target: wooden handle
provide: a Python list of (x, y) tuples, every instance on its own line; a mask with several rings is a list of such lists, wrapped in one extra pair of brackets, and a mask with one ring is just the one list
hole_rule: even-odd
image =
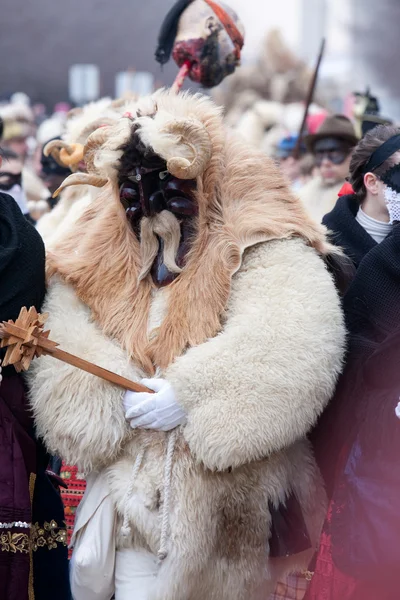
[(29, 367), (32, 358), (48, 354), (60, 360), (130, 391), (154, 393), (154, 391), (138, 383), (132, 381), (58, 348), (58, 344), (49, 339), (49, 331), (43, 332), (43, 325), (46, 319), (46, 315), (39, 315), (33, 307), (29, 311), (24, 307), (15, 323), (11, 321), (0, 323), (0, 347), (8, 347), (4, 362), (4, 366), (13, 364), (17, 372), (26, 371)]
[(128, 390), (135, 392), (143, 392), (154, 393), (154, 391), (138, 383), (133, 382), (104, 368), (98, 366), (83, 359), (57, 348), (49, 352), (51, 356), (80, 369), (92, 374)]

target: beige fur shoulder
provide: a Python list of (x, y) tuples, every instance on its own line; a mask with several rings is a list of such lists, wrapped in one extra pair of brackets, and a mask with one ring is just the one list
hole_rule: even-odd
[(185, 429), (185, 436), (194, 455), (209, 468), (224, 469), (262, 458), (291, 444), (308, 432), (331, 397), (342, 366), (345, 338), (345, 330), (340, 303), (333, 281), (322, 259), (300, 239), (270, 241), (256, 246), (246, 252), (242, 266), (234, 278), (222, 332), (204, 344), (190, 349), (167, 370), (166, 375), (176, 391), (178, 400), (188, 411), (188, 424)]

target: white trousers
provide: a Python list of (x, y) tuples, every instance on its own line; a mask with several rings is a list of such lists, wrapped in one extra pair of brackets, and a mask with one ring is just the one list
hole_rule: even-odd
[(116, 551), (115, 576), (115, 600), (148, 600), (149, 594), (159, 570), (159, 564), (156, 556), (144, 550), (137, 550), (129, 548)]

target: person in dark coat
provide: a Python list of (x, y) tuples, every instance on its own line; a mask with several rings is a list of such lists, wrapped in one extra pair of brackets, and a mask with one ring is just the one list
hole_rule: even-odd
[(400, 469), (398, 461), (400, 450), (400, 421), (396, 413), (400, 392), (399, 364), (400, 360), (400, 330), (398, 326), (383, 342), (374, 343), (368, 338), (358, 337), (353, 343), (351, 358), (339, 386), (333, 403), (321, 421), (315, 447), (317, 458), (324, 475), (330, 497), (329, 511), (323, 528), (318, 555), (311, 569), (315, 573), (304, 600), (398, 600), (400, 581), (399, 563), (400, 516), (398, 505), (400, 482)]
[(330, 231), (330, 241), (336, 245), (341, 247), (346, 255), (351, 259), (357, 269), (364, 255), (378, 244), (357, 220), (357, 214), (360, 209), (360, 205), (355, 194), (340, 196), (332, 211), (325, 216), (322, 222)]
[(397, 131), (368, 157), (359, 171), (359, 179), (353, 177), (353, 186), (357, 191), (361, 178), (367, 189), (383, 193), (392, 230), (384, 239), (369, 250), (360, 261), (356, 275), (344, 297), (343, 302), (349, 334), (349, 348), (347, 364), (333, 399), (313, 432), (312, 439), (317, 460), (325, 480), (330, 503), (320, 542), (318, 554), (311, 569), (315, 572), (304, 600), (395, 600), (399, 597), (400, 577), (399, 565), (400, 513), (398, 506), (400, 483), (400, 422), (399, 417), (400, 377), (399, 373), (400, 355), (400, 135)]
[(357, 269), (364, 256), (378, 244), (382, 242), (392, 230), (384, 194), (385, 190), (379, 179), (381, 175), (395, 164), (398, 159), (394, 156), (389, 157), (384, 163), (376, 168), (373, 174), (364, 173), (364, 169), (371, 155), (387, 141), (400, 133), (400, 129), (393, 126), (380, 125), (367, 133), (354, 150), (350, 165), (350, 175), (349, 179), (353, 192), (340, 197), (332, 211), (323, 217), (323, 223), (331, 232), (330, 238), (332, 243), (341, 247)]
[[(10, 366), (0, 369), (0, 600), (7, 600), (66, 600), (70, 599), (66, 538), (63, 509), (58, 489), (46, 471), (49, 458), (42, 445), (36, 438), (23, 377)], [(39, 311), (45, 294), (45, 254), (43, 242), (34, 228), (24, 217), (17, 204), (11, 196), (0, 192), (0, 322), (17, 318), (22, 306), (35, 306)], [(0, 358), (4, 358), (4, 349), (0, 353)]]

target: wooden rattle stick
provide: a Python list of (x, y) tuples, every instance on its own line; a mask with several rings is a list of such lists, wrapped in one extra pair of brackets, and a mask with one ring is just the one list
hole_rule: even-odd
[(48, 354), (60, 360), (130, 391), (155, 393), (155, 392), (140, 384), (131, 381), (81, 358), (57, 348), (58, 344), (48, 339), (50, 331), (42, 332), (47, 315), (40, 315), (33, 307), (29, 311), (24, 307), (15, 323), (11, 321), (0, 323), (0, 347), (8, 347), (3, 364), (4, 366), (13, 365), (18, 372), (27, 370), (33, 358)]
[[(104, 379), (125, 389), (135, 392), (149, 392), (154, 393), (154, 391), (138, 383), (133, 382), (120, 375), (114, 373), (95, 364), (57, 348), (49, 348), (47, 353), (55, 358), (80, 369)], [(46, 350), (46, 339), (41, 342), (41, 347)]]

